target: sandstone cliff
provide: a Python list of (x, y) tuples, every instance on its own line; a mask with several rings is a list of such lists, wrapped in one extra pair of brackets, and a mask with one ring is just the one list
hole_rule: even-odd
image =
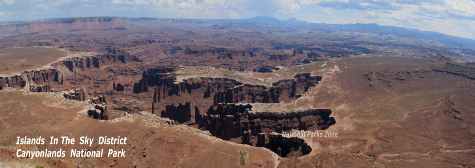
[(39, 92), (58, 91), (63, 90), (63, 85), (68, 79), (75, 80), (78, 78), (68, 78), (68, 76), (76, 76), (76, 74), (92, 69), (97, 69), (103, 66), (115, 64), (124, 64), (130, 61), (139, 61), (138, 59), (125, 52), (112, 48), (106, 48), (106, 52), (92, 56), (87, 56), (66, 58), (57, 62), (51, 64), (50, 68), (26, 71), (19, 74), (8, 76), (0, 77), (0, 89), (7, 87), (20, 89), (26, 87), (29, 91)]

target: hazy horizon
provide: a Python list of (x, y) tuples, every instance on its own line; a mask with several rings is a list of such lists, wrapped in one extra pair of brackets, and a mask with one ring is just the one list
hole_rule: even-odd
[(475, 39), (475, 1), (471, 0), (423, 0), (415, 2), (406, 0), (384, 0), (380, 1), (372, 0), (263, 0), (259, 1), (245, 0), (232, 1), (228, 0), (119, 0), (102, 1), (81, 0), (0, 0), (0, 21), (28, 21), (55, 18), (88, 17), (108, 16), (113, 17), (131, 17), (170, 18), (217, 19), (244, 19), (259, 16), (266, 16), (284, 20), (293, 18), (304, 21), (314, 23), (341, 24), (373, 24), (402, 27), (435, 32), (465, 38)]

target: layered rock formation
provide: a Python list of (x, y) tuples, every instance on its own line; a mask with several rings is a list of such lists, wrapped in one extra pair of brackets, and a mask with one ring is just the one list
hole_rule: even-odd
[(252, 138), (251, 136), (256, 136), (260, 133), (267, 132), (275, 132), (280, 133), (294, 129), (298, 130), (319, 129), (325, 129), (334, 124), (335, 124), (335, 119), (329, 115), (331, 115), (331, 110), (327, 109), (312, 109), (304, 111), (288, 112), (251, 112), (253, 106), (249, 105), (225, 104), (216, 104), (209, 109), (205, 116), (201, 116), (206, 122), (199, 127), (204, 127), (216, 136), (224, 139), (228, 139), (241, 137), (243, 139), (243, 143), (251, 144), (255, 144), (255, 142), (251, 142)]
[(81, 101), (85, 101), (87, 97), (87, 94), (85, 90), (81, 88), (82, 89), (73, 89), (66, 91), (63, 92), (63, 96), (65, 99)]
[(50, 91), (50, 87), (47, 85), (30, 85), (29, 91), (30, 90), (32, 92), (48, 92)]
[(0, 88), (2, 88), (2, 89), (6, 87), (17, 88), (22, 88), (26, 86), (26, 82), (22, 76), (20, 75), (13, 75), (15, 76), (1, 77), (0, 78)]
[(272, 87), (268, 88), (263, 86), (256, 85), (242, 84), (231, 89), (228, 89), (223, 92), (216, 93), (214, 99), (216, 103), (236, 103), (240, 102), (251, 103), (271, 103), (288, 102), (297, 98), (301, 97), (309, 88), (314, 86), (320, 82), (322, 78), (319, 76), (312, 76), (308, 73), (304, 73), (295, 75), (294, 79), (290, 79), (278, 81), (272, 84)]
[(174, 72), (174, 68), (168, 67), (160, 67), (156, 68), (148, 69), (142, 73), (142, 79), (135, 83), (133, 87), (133, 91), (134, 93), (138, 93), (147, 92), (149, 87), (158, 86), (164, 89), (166, 89), (174, 87), (174, 83), (175, 79), (174, 75), (172, 73)]
[(190, 121), (196, 122), (195, 112), (206, 112), (211, 105), (221, 103), (270, 103), (289, 102), (298, 98), (315, 85), (321, 80), (321, 76), (312, 76), (308, 73), (300, 74), (295, 75), (294, 79), (283, 80), (275, 82), (271, 87), (258, 85), (244, 84), (236, 80), (225, 78), (207, 78), (203, 77), (186, 79), (180, 82), (176, 82), (175, 69), (170, 67), (158, 67), (144, 71), (140, 80), (133, 85), (133, 92), (137, 94), (151, 92), (153, 93), (152, 107), (152, 111), (157, 112), (167, 111), (166, 106), (177, 103), (186, 104), (191, 103), (190, 112), (191, 116)]
[(465, 64), (459, 64), (451, 63), (447, 63), (444, 67), (438, 68), (436, 68), (432, 69), (436, 72), (440, 72), (449, 74), (463, 77), (471, 80), (475, 80), (475, 67), (474, 65), (469, 63)]
[(213, 97), (215, 103), (234, 103), (241, 102), (252, 103), (256, 102), (265, 103), (277, 103), (283, 101), (289, 101), (298, 98), (310, 88), (319, 83), (323, 79), (319, 76), (312, 76), (308, 73), (299, 74), (295, 75), (294, 79), (283, 80), (273, 83), (272, 87), (267, 87), (259, 85), (244, 84), (236, 80), (224, 78), (196, 78), (186, 79), (180, 83), (175, 83), (176, 79), (174, 73), (174, 69), (167, 67), (160, 67), (158, 68), (148, 69), (143, 74), (141, 80), (134, 84), (134, 93), (140, 93), (149, 91), (149, 87), (157, 87), (168, 96), (179, 96), (183, 93), (191, 94), (193, 91), (201, 92), (204, 98)]
[(115, 91), (119, 91), (120, 92), (125, 91), (125, 86), (124, 85), (120, 83), (115, 83), (114, 81), (113, 86), (113, 90)]
[(265, 134), (263, 133), (258, 135), (258, 141), (256, 145), (258, 147), (264, 147), (274, 152), (280, 156), (285, 157), (287, 157), (291, 155), (294, 156), (300, 156), (308, 154), (312, 151), (312, 148), (303, 140), (299, 138), (294, 137), (288, 138), (281, 136), (283, 135), (275, 134)]
[(28, 87), (30, 91), (42, 91), (40, 92), (48, 91), (54, 86), (58, 86), (63, 84), (63, 76), (61, 72), (55, 69), (44, 69), (42, 70), (38, 70), (26, 71), (20, 74), (11, 76), (0, 77), (0, 88), (10, 87), (11, 88), (21, 88)]
[(90, 108), (87, 113), (89, 117), (100, 120), (106, 120), (108, 119), (107, 112), (107, 106), (103, 104), (92, 104)]
[(127, 53), (117, 49), (113, 48), (105, 48), (106, 52), (102, 54), (99, 54), (94, 56), (80, 57), (76, 57), (68, 58), (58, 63), (59, 64), (65, 66), (69, 71), (73, 72), (91, 68), (100, 68), (102, 64), (103, 65), (108, 65), (116, 63), (122, 63), (124, 64), (129, 62), (130, 61), (139, 61), (136, 57), (132, 56)]
[[(258, 85), (245, 84), (235, 80), (226, 78), (191, 78), (176, 82), (175, 69), (170, 67), (158, 67), (144, 71), (140, 80), (134, 84), (133, 90), (134, 94), (142, 94), (153, 93), (152, 100), (152, 113), (159, 114), (176, 122), (190, 124), (209, 131), (212, 135), (222, 139), (255, 146), (265, 147), (284, 157), (292, 153), (303, 155), (308, 153), (312, 150), (303, 140), (296, 138), (286, 138), (277, 134), (285, 131), (296, 130), (325, 129), (335, 123), (335, 119), (331, 116), (331, 109), (312, 109), (304, 111), (286, 112), (251, 112), (252, 106), (236, 103), (269, 103), (290, 102), (300, 97), (312, 87), (318, 84), (323, 79), (319, 76), (313, 76), (309, 73), (297, 74), (293, 79), (281, 80), (274, 83), (269, 87)], [(112, 87), (117, 89), (117, 84)]]
[(166, 106), (166, 110), (161, 112), (161, 116), (164, 117), (169, 118), (178, 122), (183, 123), (191, 120), (191, 108), (190, 103), (185, 103), (187, 104), (180, 104), (174, 105), (176, 104), (168, 105)]
[(76, 78), (68, 78), (68, 76), (75, 75), (78, 73), (92, 69), (97, 69), (104, 65), (119, 64), (124, 64), (130, 61), (140, 61), (135, 57), (131, 56), (127, 53), (114, 48), (106, 48), (106, 53), (90, 56), (65, 58), (65, 59), (51, 64), (52, 68), (27, 71), (16, 75), (0, 77), (0, 89), (7, 87), (20, 89), (26, 87), (31, 91), (36, 92), (58, 91), (63, 90), (63, 84), (68, 80), (76, 80)]
[(95, 96), (97, 97), (92, 97), (88, 99), (88, 101), (90, 105), (90, 107), (87, 113), (89, 117), (100, 120), (106, 120), (109, 118), (108, 114), (108, 110), (106, 98), (103, 96)]
[(212, 106), (204, 116), (201, 116), (200, 127), (210, 131), (211, 135), (227, 140), (234, 139), (241, 143), (256, 146), (268, 148), (280, 155), (284, 157), (291, 152), (299, 152), (301, 155), (309, 153), (311, 149), (303, 140), (296, 138), (286, 138), (276, 134), (295, 129), (296, 130), (325, 129), (334, 124), (336, 120), (331, 116), (331, 110), (327, 109), (314, 109), (303, 111), (279, 113), (277, 112), (251, 112), (252, 106), (248, 104), (247, 105), (227, 104), (217, 104)]

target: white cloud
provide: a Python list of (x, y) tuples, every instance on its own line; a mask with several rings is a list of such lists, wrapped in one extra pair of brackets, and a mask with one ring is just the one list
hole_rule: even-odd
[(0, 5), (4, 4), (7, 5), (11, 5), (15, 3), (15, 0), (0, 0)]
[(156, 10), (166, 10), (176, 16), (165, 16), (168, 17), (181, 17), (204, 18), (232, 18), (241, 17), (240, 12), (244, 13), (245, 12), (242, 7), (246, 6), (245, 1), (223, 0), (113, 0), (112, 4), (116, 5), (141, 6), (145, 6), (150, 7)]
[(0, 0), (0, 12), (5, 13), (0, 16), (0, 20), (16, 19), (20, 18), (33, 19), (52, 17), (91, 16), (97, 15), (118, 16), (136, 16), (192, 18), (245, 18), (262, 15), (283, 18), (295, 18), (308, 21), (332, 23), (374, 23), (415, 28), (426, 30), (437, 31), (453, 35), (475, 38), (475, 0), (469, 0), (352, 0), (109, 0), (105, 1), (101, 0)]
[(475, 2), (472, 0), (446, 0), (446, 3), (449, 8), (449, 10), (459, 15), (470, 16), (475, 16)]
[[(374, 7), (365, 10), (364, 6), (368, 6), (368, 3), (377, 2), (374, 0), (346, 1), (342, 0), (338, 1), (326, 1), (302, 0), (300, 3), (300, 11), (294, 11), (295, 15), (299, 18), (308, 21), (340, 24), (363, 23), (374, 23), (386, 25), (414, 28), (429, 31), (435, 31), (451, 35), (475, 39), (475, 18), (472, 1), (436, 1), (422, 0), (416, 3), (401, 1), (386, 1), (377, 5), (390, 5), (391, 7), (382, 6), (379, 8)], [(358, 2), (360, 7), (337, 4), (327, 4), (335, 2), (349, 4)], [(457, 7), (456, 3), (460, 6)], [(306, 4), (307, 8), (303, 5)]]

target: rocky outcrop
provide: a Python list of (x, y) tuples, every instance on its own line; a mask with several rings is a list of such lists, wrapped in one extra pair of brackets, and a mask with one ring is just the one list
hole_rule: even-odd
[[(222, 104), (216, 104), (209, 109), (205, 116), (200, 116), (207, 121), (205, 124), (200, 126), (205, 128), (211, 132), (215, 136), (225, 139), (237, 138), (244, 135), (249, 136), (255, 136), (263, 132), (276, 132), (280, 133), (294, 129), (300, 130), (317, 129), (326, 129), (330, 126), (336, 123), (335, 119), (331, 115), (331, 110), (327, 109), (312, 109), (304, 111), (288, 112), (251, 112), (252, 106), (250, 105)], [(252, 139), (249, 137), (245, 137), (242, 139)]]
[[(318, 84), (323, 79), (319, 76), (313, 76), (309, 73), (298, 74), (292, 79), (277, 81), (270, 87), (242, 83), (233, 79), (221, 78), (194, 78), (186, 79), (180, 82), (176, 82), (175, 69), (168, 67), (158, 67), (144, 71), (140, 80), (134, 84), (133, 91), (137, 94), (152, 92), (152, 113), (159, 111), (161, 116), (180, 123), (190, 124), (209, 131), (213, 135), (222, 139), (257, 146), (265, 147), (284, 157), (290, 154), (303, 155), (308, 153), (312, 150), (303, 140), (296, 138), (288, 138), (269, 133), (280, 133), (291, 130), (325, 129), (335, 123), (335, 119), (331, 116), (331, 109), (312, 109), (304, 111), (288, 112), (251, 112), (252, 106), (237, 103), (278, 103), (284, 101), (291, 101), (300, 97), (312, 87)], [(261, 142), (257, 142), (260, 135)], [(117, 88), (116, 84), (112, 87)]]
[(62, 84), (63, 80), (61, 72), (55, 69), (45, 69), (47, 70), (30, 71), (23, 74), (26, 75), (26, 79), (30, 81), (31, 83), (40, 84), (47, 84), (51, 82), (57, 84)]
[(288, 102), (292, 100), (296, 99), (300, 97), (310, 88), (318, 84), (321, 80), (321, 76), (311, 76), (308, 72), (303, 74), (299, 74), (294, 77), (294, 79), (283, 80), (273, 83), (272, 87), (268, 88), (263, 86), (255, 85), (244, 84), (225, 91), (216, 93), (214, 99), (215, 103), (237, 103), (241, 102), (248, 103), (271, 103)]
[(81, 101), (85, 101), (86, 99), (87, 94), (85, 90), (83, 89), (73, 89), (71, 90), (65, 91), (63, 92), (63, 96), (65, 99)]
[(53, 64), (52, 65), (53, 68), (36, 70), (26, 71), (22, 73), (16, 75), (0, 77), (0, 90), (6, 87), (15, 88), (24, 88), (26, 85), (30, 91), (41, 92), (48, 91), (56, 89), (60, 91), (65, 80), (66, 74), (71, 74), (64, 71), (59, 71), (62, 69), (58, 67), (65, 67), (66, 70), (74, 73), (79, 72), (86, 70), (90, 68), (99, 68), (104, 65), (109, 65), (117, 63), (126, 63), (130, 61), (139, 61), (138, 59), (132, 56), (125, 52), (112, 48), (106, 48), (106, 52), (103, 54), (99, 54), (94, 56), (74, 57), (64, 59)]
[(161, 116), (164, 117), (169, 118), (180, 123), (182, 123), (187, 122), (191, 120), (191, 107), (190, 103), (185, 103), (187, 104), (180, 104), (174, 105), (176, 104), (168, 105), (166, 106), (166, 110), (161, 112)]
[(107, 112), (107, 106), (104, 104), (92, 104), (90, 108), (87, 113), (89, 117), (100, 120), (106, 120), (108, 119)]
[(312, 76), (308, 73), (303, 74), (299, 74), (294, 77), (294, 79), (283, 80), (273, 83), (272, 87), (268, 87), (257, 85), (243, 84), (239, 83), (233, 87), (229, 87), (229, 89), (225, 89), (224, 91), (220, 91), (213, 93), (215, 103), (271, 103), (288, 102), (296, 99), (300, 97), (310, 88), (318, 84), (321, 80), (321, 76)]
[(264, 147), (268, 149), (269, 149), (277, 154), (282, 157), (295, 156), (300, 156), (308, 154), (312, 151), (312, 148), (302, 139), (294, 137), (288, 138), (281, 136), (283, 135), (275, 134), (268, 134), (262, 133), (258, 135), (256, 147)]
[(107, 104), (106, 97), (101, 95), (100, 96), (96, 96), (89, 99), (89, 102), (92, 104)]
[(472, 80), (475, 80), (475, 66), (470, 64), (470, 63), (465, 64), (447, 63), (444, 67), (436, 68), (433, 69), (433, 71), (438, 72), (445, 73), (453, 75), (458, 76)]
[(114, 81), (113, 86), (113, 90), (116, 91), (120, 92), (125, 91), (125, 85), (124, 85), (120, 83), (115, 83)]
[[(170, 67), (158, 67), (149, 69), (143, 72), (141, 79), (133, 85), (133, 92), (137, 94), (149, 92), (153, 92), (152, 111), (158, 110), (162, 112), (167, 105), (178, 103), (191, 103), (197, 105), (200, 112), (205, 112), (211, 105), (221, 103), (270, 103), (289, 102), (300, 97), (312, 87), (318, 84), (321, 79), (321, 76), (313, 76), (307, 73), (295, 75), (294, 79), (283, 80), (276, 82), (270, 87), (256, 85), (244, 84), (236, 80), (225, 78), (207, 78), (203, 77), (197, 78), (189, 78), (177, 83), (175, 75), (175, 69)], [(195, 117), (192, 109), (192, 121)]]
[(147, 92), (149, 87), (159, 86), (161, 89), (172, 90), (176, 89), (176, 87), (174, 83), (175, 79), (176, 79), (173, 73), (174, 73), (175, 69), (171, 67), (160, 67), (156, 68), (148, 69), (147, 70), (143, 72), (142, 77), (143, 78), (133, 85), (133, 91), (134, 93), (138, 93)]
[(297, 74), (294, 79), (283, 80), (273, 83), (272, 87), (267, 87), (258, 85), (242, 84), (223, 91), (216, 92), (214, 95), (214, 102), (217, 103), (272, 103), (287, 102), (295, 99), (300, 97), (304, 93), (311, 87), (315, 86), (322, 78), (318, 76), (312, 76), (309, 74)]
[(15, 76), (1, 77), (0, 78), (0, 88), (2, 88), (2, 89), (7, 87), (14, 88), (22, 88), (26, 86), (26, 82), (24, 78), (20, 75), (13, 75)]
[(49, 92), (50, 90), (49, 86), (47, 85), (30, 85), (29, 91), (30, 90), (32, 92)]
[(298, 138), (290, 138), (282, 137), (279, 133), (286, 131), (293, 130), (326, 129), (335, 123), (335, 119), (331, 116), (331, 110), (327, 109), (313, 109), (304, 111), (290, 112), (251, 112), (252, 106), (248, 104), (247, 105), (239, 104), (218, 104), (211, 107), (205, 115), (201, 116), (205, 121), (199, 126), (209, 131), (214, 136), (227, 140), (237, 139), (241, 143), (261, 147), (265, 147), (284, 157), (291, 153), (295, 153), (299, 155), (307, 154), (312, 150), (304, 141)]
[(100, 120), (106, 120), (109, 118), (108, 113), (107, 102), (105, 96), (96, 96), (88, 99), (89, 105), (90, 103), (90, 108), (87, 113), (89, 117)]
[(245, 105), (224, 104), (220, 104), (210, 107), (206, 115), (202, 116), (206, 121), (204, 124), (199, 126), (210, 131), (211, 134), (218, 137), (223, 139), (228, 140), (232, 138), (238, 138), (242, 136), (247, 129), (243, 129), (248, 126), (245, 122), (241, 123), (241, 121), (249, 117), (246, 115), (249, 115), (248, 111), (250, 111), (252, 107), (251, 105)]
[(28, 85), (30, 91), (41, 92), (48, 91), (55, 86), (62, 85), (63, 83), (63, 75), (58, 70), (54, 69), (44, 69), (42, 70), (38, 70), (26, 71), (20, 74), (4, 77), (0, 77), (0, 88), (10, 87), (11, 88), (23, 88)]
[(129, 54), (118, 49), (112, 48), (106, 48), (106, 52), (104, 53), (92, 56), (76, 57), (67, 58), (60, 62), (55, 65), (62, 65), (66, 67), (70, 72), (75, 72), (87, 69), (94, 68), (99, 68), (103, 65), (108, 65), (116, 63), (120, 63), (124, 64), (129, 62), (130, 61), (139, 61), (139, 59)]
[(323, 79), (319, 76), (312, 76), (308, 73), (299, 74), (295, 75), (294, 79), (283, 80), (273, 83), (272, 87), (268, 87), (257, 85), (244, 84), (233, 79), (221, 78), (197, 78), (187, 79), (179, 83), (175, 83), (176, 79), (173, 68), (165, 67), (160, 67), (158, 68), (148, 69), (143, 74), (141, 80), (134, 84), (134, 93), (140, 93), (149, 91), (149, 87), (157, 87), (168, 96), (179, 96), (183, 93), (187, 93), (190, 94), (195, 91), (202, 93), (203, 98), (213, 97), (215, 103), (236, 103), (241, 102), (252, 103), (256, 102), (265, 103), (277, 103), (281, 101), (289, 101), (298, 98), (310, 88), (319, 83)]

